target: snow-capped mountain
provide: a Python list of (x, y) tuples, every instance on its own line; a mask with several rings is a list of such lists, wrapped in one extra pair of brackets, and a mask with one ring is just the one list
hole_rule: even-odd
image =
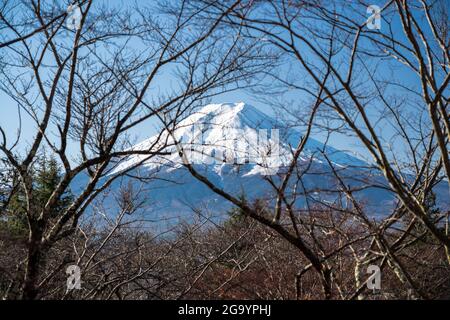
[[(292, 153), (301, 138), (301, 133), (294, 129), (286, 129), (284, 125), (255, 108), (247, 104), (241, 103), (213, 104), (208, 105), (181, 121), (171, 133), (167, 130), (161, 135), (154, 136), (140, 143), (131, 149), (140, 150), (154, 149), (166, 142), (171, 146), (164, 150), (172, 153), (168, 156), (159, 157), (143, 162), (142, 166), (150, 170), (171, 164), (172, 169), (182, 167), (183, 161), (178, 154), (181, 147), (190, 163), (212, 165), (216, 171), (220, 168), (230, 165), (250, 164), (251, 170), (244, 175), (276, 174), (278, 169), (289, 164), (292, 158)], [(322, 152), (326, 153), (331, 162), (338, 166), (354, 166), (367, 167), (368, 164), (349, 154), (324, 145), (310, 138), (299, 160), (307, 162), (312, 159), (321, 164), (324, 160)], [(116, 167), (114, 174), (122, 171), (137, 163), (141, 162), (148, 156), (144, 155), (138, 155), (127, 158)], [(175, 144), (176, 140), (179, 144), (179, 149)]]
[[(202, 209), (217, 214), (229, 208), (230, 204), (193, 177), (183, 165), (183, 161), (188, 161), (194, 168), (221, 188), (237, 197), (244, 195), (249, 200), (259, 198), (267, 199), (269, 203), (274, 197), (273, 189), (265, 179), (269, 178), (278, 183), (284, 169), (289, 165), (294, 151), (303, 134), (295, 129), (286, 127), (281, 123), (255, 108), (245, 103), (209, 104), (184, 119), (173, 129), (166, 130), (160, 135), (152, 137), (134, 146), (133, 150), (153, 150), (167, 141), (171, 145), (164, 150), (170, 155), (159, 156), (146, 161), (146, 155), (136, 155), (125, 158), (116, 166), (114, 175), (138, 164), (132, 175), (151, 176), (156, 178), (140, 187), (141, 195), (150, 204), (151, 214), (166, 219), (185, 217), (192, 213), (192, 208)], [(366, 201), (367, 205), (379, 209), (384, 207), (379, 205), (392, 203), (393, 195), (382, 188), (387, 185), (382, 178), (372, 174), (369, 164), (348, 153), (324, 145), (310, 137), (299, 160), (301, 183), (288, 186), (292, 191), (294, 186), (299, 194), (305, 193), (310, 201), (316, 199), (322, 201), (335, 202), (337, 197), (337, 183), (330, 170), (329, 161), (344, 178), (346, 183), (351, 186), (366, 185), (369, 180), (374, 187), (364, 188), (357, 196)], [(297, 206), (305, 206), (305, 195), (298, 195), (296, 202)], [(179, 150), (185, 155), (182, 160)]]

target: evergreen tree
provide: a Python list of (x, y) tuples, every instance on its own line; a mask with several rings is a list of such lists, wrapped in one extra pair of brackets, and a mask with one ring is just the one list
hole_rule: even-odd
[[(430, 191), (424, 200), (424, 206), (426, 210), (427, 215), (431, 222), (435, 224), (439, 224), (439, 218), (441, 214), (440, 210), (436, 203), (436, 196), (434, 192)], [(416, 222), (415, 226), (413, 227), (412, 232), (415, 236), (420, 237), (418, 244), (422, 243), (426, 243), (433, 242), (435, 239), (433, 235), (429, 231), (421, 222)], [(411, 219), (410, 217), (406, 220), (408, 224)], [(442, 227), (438, 225), (438, 229)]]
[[(227, 227), (243, 227), (248, 226), (249, 222), (249, 218), (248, 218), (240, 207), (233, 207), (226, 213), (229, 215), (229, 219), (225, 221), (224, 226)], [(241, 200), (244, 204), (248, 204), (246, 197), (244, 193), (243, 193), (239, 196), (239, 200)]]
[[(42, 210), (46, 203), (57, 187), (62, 178), (62, 173), (57, 161), (54, 157), (47, 157), (44, 152), (38, 159), (33, 167), (32, 197), (33, 202), (30, 206), (39, 211)], [(14, 181), (12, 182), (18, 186), (16, 189), (4, 211), (6, 217), (2, 221), (3, 227), (10, 235), (15, 236), (24, 237), (28, 234), (27, 209), (27, 204), (25, 192), (21, 184)], [(51, 219), (57, 217), (63, 210), (69, 206), (73, 198), (70, 192), (66, 192), (57, 202), (50, 215)], [(17, 179), (15, 176), (13, 179)]]

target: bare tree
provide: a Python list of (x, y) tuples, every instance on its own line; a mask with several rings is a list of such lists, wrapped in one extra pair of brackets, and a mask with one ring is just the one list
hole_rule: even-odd
[[(228, 1), (190, 0), (159, 2), (158, 6), (134, 5), (112, 6), (100, 0), (84, 0), (56, 5), (55, 1), (6, 1), (0, 7), (0, 88), (7, 102), (3, 108), (18, 121), (17, 132), (0, 127), (0, 249), (0, 272), (0, 288), (3, 298), (44, 299), (182, 299), (187, 298), (368, 299), (366, 266), (376, 264), (382, 269), (385, 289), (373, 298), (439, 298), (448, 295), (450, 255), (448, 199), (436, 198), (437, 190), (448, 192), (450, 177), (448, 92), (449, 72), (449, 44), (448, 11), (444, 1), (422, 1), (390, 0), (368, 20), (366, 3), (362, 1), (281, 0), (277, 1)], [(190, 163), (185, 145), (175, 137), (183, 120), (214, 95), (241, 88), (249, 89), (285, 118), (284, 129), (299, 128), (305, 133), (288, 149), (287, 160), (276, 174), (263, 178), (272, 193), (270, 199), (249, 200), (224, 190)], [(151, 209), (142, 189), (159, 174), (140, 175), (138, 168), (147, 161), (160, 162), (175, 149), (185, 167), (195, 178), (236, 207), (232, 220), (217, 222), (209, 216), (216, 214), (194, 209), (200, 218), (190, 224), (156, 231), (146, 214)], [(336, 164), (328, 141), (337, 136), (357, 142), (372, 161), (343, 165)], [(61, 169), (57, 182), (43, 201), (35, 176), (42, 154), (50, 155)], [(364, 190), (380, 190), (394, 196), (394, 202), (379, 209), (382, 213), (374, 218), (373, 209), (362, 197)], [(82, 269), (84, 290), (66, 291), (65, 265), (74, 263)], [(154, 126), (157, 136), (145, 149), (131, 147), (139, 129)], [(3, 231), (3, 222), (13, 218), (24, 218), (26, 237)], [(305, 154), (310, 138), (318, 133), (326, 142), (312, 154)], [(328, 182), (309, 187), (307, 181), (312, 177)], [(371, 24), (381, 15), (381, 30)], [(138, 160), (128, 167), (130, 156)]]
[[(283, 110), (299, 121), (293, 125), (303, 125), (305, 134), (293, 149), (291, 164), (275, 179), (267, 179), (273, 188), (276, 200), (274, 205), (259, 209), (248, 205), (237, 196), (226, 192), (200, 173), (185, 158), (184, 163), (193, 175), (212, 190), (243, 210), (245, 214), (273, 230), (301, 251), (311, 264), (305, 271), (312, 267), (320, 277), (325, 298), (332, 298), (332, 286), (339, 286), (331, 257), (345, 248), (350, 248), (355, 244), (349, 239), (338, 248), (326, 250), (320, 234), (325, 235), (330, 231), (325, 227), (316, 225), (313, 210), (307, 201), (318, 201), (311, 196), (312, 192), (326, 192), (332, 190), (302, 190), (302, 178), (309, 170), (297, 162), (312, 130), (320, 131), (329, 137), (338, 133), (354, 138), (373, 159), (373, 165), (365, 169), (370, 178), (359, 177), (363, 183), (353, 187), (348, 186), (345, 178), (356, 173), (350, 168), (336, 169), (328, 157), (326, 148), (318, 151), (326, 158), (335, 181), (336, 203), (322, 202), (321, 206), (343, 213), (349, 213), (359, 220), (366, 233), (359, 241), (371, 238), (362, 260), (355, 254), (357, 264), (377, 261), (381, 258), (366, 253), (377, 248), (382, 256), (382, 267), (387, 262), (401, 282), (419, 297), (429, 298), (403, 263), (400, 251), (421, 237), (411, 231), (419, 224), (438, 242), (442, 254), (450, 262), (449, 251), (450, 239), (442, 223), (447, 219), (448, 202), (442, 207), (437, 217), (430, 216), (429, 201), (436, 187), (446, 190), (450, 179), (448, 167), (449, 160), (448, 85), (449, 77), (448, 34), (448, 12), (443, 1), (388, 1), (382, 9), (382, 29), (373, 29), (368, 26), (377, 15), (368, 19), (366, 14), (368, 5), (361, 1), (347, 2), (297, 1), (252, 1), (249, 7), (233, 9), (224, 21), (231, 26), (243, 26), (245, 37), (266, 42), (281, 53), (290, 68), (283, 65), (278, 72), (266, 71), (274, 82), (257, 92), (274, 105), (284, 105)], [(391, 209), (387, 206), (381, 220), (373, 221), (355, 194), (369, 187), (384, 189), (394, 194), (399, 203)], [(287, 107), (289, 103), (280, 92), (305, 97), (302, 108)], [(304, 197), (308, 205), (306, 212), (295, 206), (298, 197)], [(413, 217), (397, 235), (398, 223), (404, 222), (407, 216)], [(341, 297), (358, 297), (365, 285), (356, 284), (356, 294)], [(373, 175), (383, 177), (388, 184), (377, 183)], [(198, 1), (220, 7), (218, 2)], [(358, 284), (360, 271), (356, 271)], [(292, 185), (300, 188), (287, 188)]]
[[(1, 107), (11, 114), (16, 105), (19, 132), (13, 133), (0, 128), (1, 136), (0, 148), (5, 167), (11, 170), (25, 195), (26, 219), (29, 232), (23, 264), (23, 278), (18, 280), (21, 284), (20, 294), (23, 299), (35, 299), (42, 294), (40, 283), (48, 281), (42, 273), (48, 255), (52, 248), (78, 230), (80, 218), (88, 211), (94, 200), (118, 178), (150, 158), (163, 154), (168, 141), (162, 135), (146, 150), (130, 150), (134, 127), (151, 124), (158, 126), (158, 118), (167, 114), (182, 114), (196, 103), (221, 91), (240, 87), (253, 70), (241, 68), (248, 64), (239, 49), (246, 40), (239, 36), (239, 28), (225, 37), (220, 26), (226, 14), (239, 5), (240, 1), (227, 2), (225, 10), (215, 10), (213, 20), (204, 18), (209, 15), (211, 5), (191, 6), (187, 0), (176, 3), (160, 3), (159, 7), (134, 6), (114, 7), (95, 0), (57, 4), (53, 1), (3, 1), (0, 10), (0, 65), (1, 89), (10, 99), (11, 103)], [(63, 170), (62, 178), (45, 203), (37, 203), (32, 171), (38, 155), (44, 148), (56, 157)], [(133, 154), (143, 155), (142, 161), (120, 174), (111, 174), (125, 157)], [(74, 200), (54, 218), (51, 213), (63, 195), (70, 190), (74, 193)], [(2, 194), (2, 213), (8, 211), (8, 202), (3, 202), (18, 189), (11, 179), (4, 198)], [(170, 87), (164, 77), (171, 73), (178, 84)], [(32, 137), (25, 136), (23, 125), (33, 129)], [(94, 250), (84, 268), (89, 268), (96, 254)]]

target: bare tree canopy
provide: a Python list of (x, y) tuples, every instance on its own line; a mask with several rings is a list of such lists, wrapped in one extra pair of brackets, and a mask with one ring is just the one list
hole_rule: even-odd
[[(43, 0), (3, 0), (0, 4), (0, 103), (4, 119), (0, 119), (0, 293), (3, 299), (299, 299), (437, 299), (450, 297), (450, 120), (449, 107), (450, 53), (449, 10), (447, 1), (391, 0), (378, 7), (364, 1), (280, 0), (192, 0), (115, 3), (104, 0), (51, 1)], [(156, 206), (149, 202), (148, 194), (166, 195), (171, 204), (170, 184), (178, 186), (195, 201), (208, 191), (228, 204), (219, 209), (200, 205), (190, 210), (191, 218), (173, 225), (156, 219)], [(281, 137), (281, 148), (272, 145), (256, 163), (227, 163), (227, 154), (238, 154), (239, 139), (262, 139), (252, 131), (262, 124), (263, 130), (280, 129), (281, 136), (270, 134), (270, 143)], [(204, 106), (213, 101), (238, 96), (251, 97), (277, 120), (273, 121), (242, 103)], [(200, 149), (185, 138), (197, 139), (189, 130), (200, 123), (219, 133)], [(383, 289), (372, 296), (366, 271), (374, 266), (383, 272)], [(197, 152), (204, 157), (204, 150), (214, 150), (216, 165), (191, 163), (190, 154)], [(82, 273), (83, 286), (69, 291), (66, 270)], [(339, 163), (333, 143), (354, 150), (355, 158), (342, 151), (350, 161)], [(278, 155), (276, 171), (266, 174), (248, 169), (265, 167)], [(186, 175), (204, 188), (195, 190), (181, 181)], [(252, 181), (239, 189), (238, 185), (252, 175), (261, 179)], [(136, 146), (148, 130), (154, 137)], [(231, 120), (217, 111), (226, 109), (234, 116)], [(381, 192), (390, 196), (390, 203), (381, 202)], [(262, 119), (252, 124), (253, 113)], [(301, 134), (286, 138), (294, 129)], [(226, 169), (235, 179), (226, 180)], [(151, 187), (159, 181), (159, 193)], [(166, 212), (182, 210), (175, 205)]]

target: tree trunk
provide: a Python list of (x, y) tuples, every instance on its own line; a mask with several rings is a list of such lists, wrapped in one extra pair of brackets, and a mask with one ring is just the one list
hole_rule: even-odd
[(41, 244), (42, 234), (42, 229), (38, 222), (36, 226), (31, 228), (28, 244), (28, 248), (27, 261), (22, 292), (22, 300), (33, 300), (37, 298), (38, 292), (38, 287), (39, 273), (40, 265), (42, 261), (42, 248)]

